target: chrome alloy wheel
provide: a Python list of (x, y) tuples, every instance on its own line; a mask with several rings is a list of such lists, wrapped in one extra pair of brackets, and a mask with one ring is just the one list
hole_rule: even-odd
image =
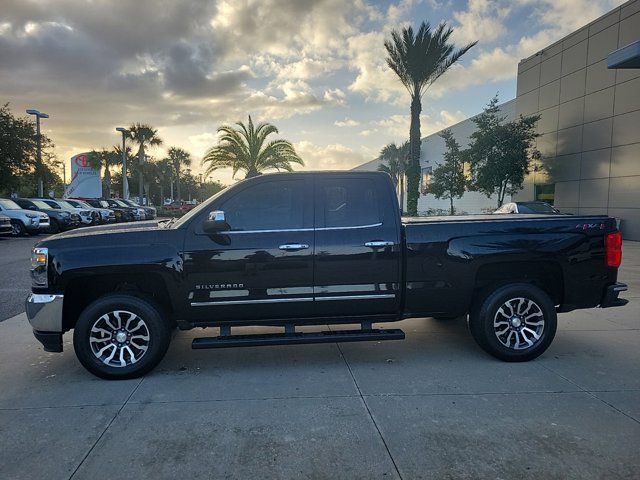
[(508, 348), (516, 350), (522, 350), (532, 347), (541, 339), (545, 325), (544, 315), (540, 306), (532, 300), (526, 298), (518, 297), (507, 300), (496, 312), (493, 323), (495, 335), (502, 344)]
[(98, 318), (92, 326), (89, 340), (93, 354), (106, 365), (113, 367), (124, 367), (134, 364), (140, 360), (148, 350), (150, 338), (149, 328), (142, 318), (132, 312), (120, 310), (107, 313)]

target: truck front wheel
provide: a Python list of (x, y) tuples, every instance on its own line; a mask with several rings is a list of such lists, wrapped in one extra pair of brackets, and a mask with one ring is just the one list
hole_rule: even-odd
[(83, 366), (96, 376), (107, 379), (125, 379), (139, 377), (150, 371), (161, 361), (167, 350), (170, 340), (170, 331), (169, 324), (161, 308), (152, 301), (127, 294), (109, 294), (94, 301), (82, 312), (75, 327), (73, 338), (74, 348), (77, 357)]
[(555, 335), (557, 326), (557, 316), (554, 303), (544, 291), (530, 284), (513, 284), (500, 287), (480, 298), (469, 316), (469, 328), (474, 339), (485, 351), (502, 360), (512, 362), (530, 361), (542, 354), (550, 345)]

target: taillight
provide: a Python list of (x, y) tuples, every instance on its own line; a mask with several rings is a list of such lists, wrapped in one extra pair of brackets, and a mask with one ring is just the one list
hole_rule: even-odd
[(605, 253), (606, 265), (609, 267), (619, 267), (621, 263), (622, 255), (622, 236), (620, 231), (616, 231), (606, 235), (605, 240)]

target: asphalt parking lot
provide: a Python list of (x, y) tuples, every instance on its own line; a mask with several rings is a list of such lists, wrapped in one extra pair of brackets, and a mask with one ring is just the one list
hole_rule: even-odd
[[(640, 243), (625, 242), (620, 279), (628, 283), (630, 304), (617, 309), (579, 311), (561, 315), (556, 339), (548, 351), (533, 363), (505, 364), (483, 353), (470, 338), (463, 319), (443, 323), (426, 317), (400, 323), (408, 338), (399, 342), (311, 345), (192, 351), (189, 342), (202, 331), (178, 332), (160, 367), (143, 379), (115, 382), (102, 381), (88, 374), (74, 357), (69, 333), (65, 337), (64, 354), (46, 354), (33, 338), (24, 313), (0, 322), (0, 479), (189, 478), (256, 478), (371, 479), (375, 478), (608, 479), (640, 479)], [(7, 242), (1, 242), (0, 292), (3, 305), (11, 296), (23, 297), (21, 271), (27, 272), (29, 243), (35, 239), (16, 239), (14, 261), (5, 256)]]

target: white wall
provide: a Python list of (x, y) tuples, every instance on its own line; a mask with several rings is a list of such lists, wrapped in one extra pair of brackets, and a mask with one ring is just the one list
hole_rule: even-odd
[[(495, 210), (497, 206), (497, 196), (488, 197), (478, 192), (466, 192), (461, 198), (454, 200), (454, 207), (461, 213), (477, 214)], [(422, 168), (430, 167), (434, 170), (442, 161), (445, 151), (445, 143), (438, 132), (422, 138), (420, 163)], [(459, 144), (461, 149), (468, 148), (471, 136), (476, 126), (472, 121), (472, 117), (449, 127)], [(432, 195), (420, 195), (418, 205), (418, 212), (423, 215), (430, 209), (436, 209), (449, 210), (449, 203), (447, 199), (437, 199)], [(507, 121), (515, 120), (515, 99), (499, 105), (501, 115), (505, 116)], [(378, 158), (354, 168), (353, 170), (359, 170), (376, 171), (382, 160)], [(510, 197), (506, 197), (505, 202), (511, 201)]]

